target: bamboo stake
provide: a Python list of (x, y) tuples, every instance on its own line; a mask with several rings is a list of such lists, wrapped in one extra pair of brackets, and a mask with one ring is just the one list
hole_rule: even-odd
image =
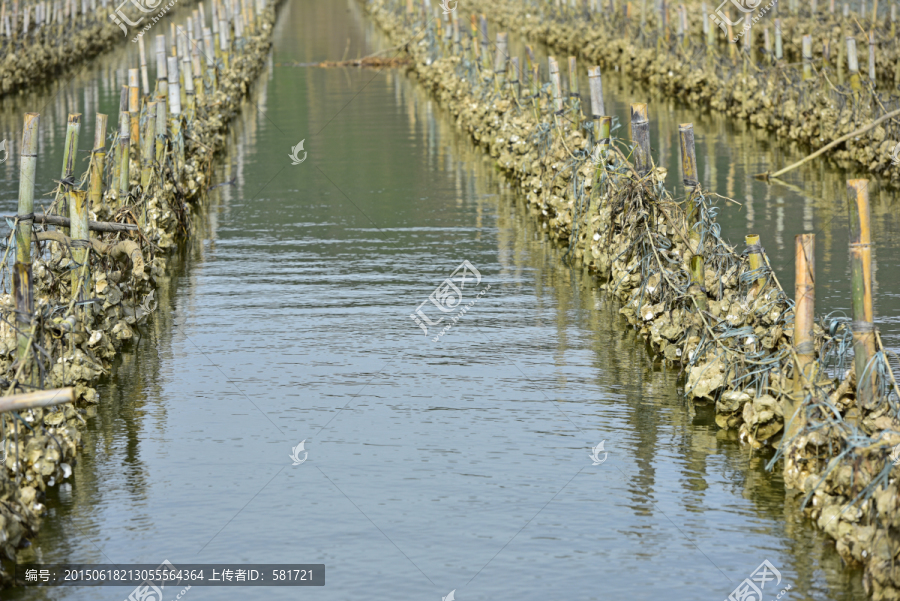
[[(72, 246), (71, 251), (73, 262), (81, 268), (71, 270), (72, 297), (76, 302), (86, 300), (89, 296), (91, 288), (90, 272), (89, 249), (82, 246)], [(85, 191), (79, 190), (72, 190), (67, 193), (69, 199), (71, 236), (72, 240), (90, 240), (87, 195)]]
[(648, 107), (646, 103), (636, 103), (631, 105), (631, 136), (634, 143), (634, 167), (636, 172), (642, 177), (647, 175), (650, 171), (651, 167)]
[(604, 102), (602, 83), (601, 71), (599, 66), (588, 68), (589, 84), (591, 96), (591, 109), (595, 130), (595, 138), (599, 139), (599, 119), (606, 114)]
[(857, 379), (857, 395), (858, 406), (864, 410), (874, 409), (876, 398), (876, 390), (875, 369), (869, 366), (876, 353), (873, 307), (871, 265), (872, 246), (870, 231), (870, 217), (868, 187), (868, 180), (864, 179), (847, 180), (850, 235), (850, 257), (852, 292), (852, 326), (854, 353), (854, 362)]
[(782, 28), (781, 22), (780, 18), (776, 18), (774, 27), (775, 29), (775, 60), (780, 62), (783, 58), (783, 51)]
[(142, 165), (141, 178), (141, 189), (144, 194), (148, 193), (152, 173), (153, 161), (155, 146), (156, 122), (156, 102), (150, 102), (147, 106), (147, 119), (143, 137), (142, 135), (141, 161)]
[(162, 167), (166, 148), (166, 128), (167, 122), (166, 99), (158, 99), (156, 103), (156, 119), (155, 123), (156, 129), (156, 133), (155, 137), (156, 141), (156, 153), (155, 160), (157, 166)]
[(687, 216), (692, 248), (692, 252), (697, 252), (698, 248), (694, 244), (695, 240), (699, 245), (699, 234), (693, 227), (697, 220), (697, 208), (694, 201), (694, 192), (699, 189), (698, 170), (695, 148), (695, 141), (692, 123), (679, 124), (679, 133), (683, 182), (688, 200)]
[(167, 68), (165, 43), (165, 35), (156, 35), (156, 52), (157, 80), (156, 94), (157, 100), (161, 98), (164, 99), (168, 96), (167, 87)]
[(130, 176), (130, 158), (129, 154), (130, 140), (130, 116), (128, 111), (121, 111), (119, 121), (119, 147), (117, 156), (119, 179), (116, 183), (118, 187), (119, 199), (120, 204), (128, 192)]
[(858, 69), (858, 62), (856, 44), (856, 40), (851, 36), (847, 36), (846, 39), (847, 48), (848, 70), (850, 78), (850, 86), (854, 93), (854, 96), (857, 96), (861, 90), (861, 84)]
[(563, 101), (561, 89), (561, 82), (558, 63), (554, 57), (548, 57), (549, 70), (551, 86), (553, 97), (553, 101), (554, 111), (558, 113), (563, 110)]
[[(868, 75), (873, 89), (876, 85), (875, 49), (875, 32), (873, 28), (868, 35), (868, 48), (869, 52), (868, 57), (869, 60), (868, 65)], [(877, 6), (877, 0), (876, 1), (876, 8)]]
[(494, 64), (493, 68), (494, 72), (494, 85), (495, 91), (499, 91), (502, 87), (504, 82), (504, 75), (506, 71), (508, 55), (507, 48), (508, 34), (505, 32), (498, 32), (496, 36), (496, 50)]
[(10, 412), (57, 405), (61, 404), (74, 402), (74, 388), (69, 387), (65, 388), (39, 391), (31, 393), (12, 395), (0, 398), (0, 413)]
[(140, 71), (143, 95), (146, 97), (150, 95), (148, 72), (144, 38), (141, 35), (138, 39), (139, 53)]
[(103, 178), (106, 154), (105, 143), (108, 120), (108, 116), (105, 114), (96, 113), (94, 144), (91, 158), (89, 180), (89, 197), (90, 205), (95, 208), (100, 206), (102, 200), (103, 186)]
[(568, 58), (569, 82), (569, 89), (570, 107), (573, 115), (574, 127), (576, 131), (580, 129), (581, 119), (581, 114), (579, 98), (577, 75), (577, 68), (576, 59), (573, 55)]
[(39, 113), (26, 113), (24, 120), (23, 137), (20, 158), (20, 180), (16, 226), (16, 261), (13, 273), (13, 294), (16, 306), (16, 321), (18, 325), (17, 342), (17, 355), (20, 360), (26, 356), (29, 340), (25, 332), (30, 329), (31, 316), (33, 312), (33, 296), (31, 272), (32, 258), (31, 254), (33, 219), (35, 176), (37, 156)]
[[(760, 239), (759, 235), (750, 235), (745, 236), (745, 243), (748, 247), (747, 251), (750, 270), (753, 271), (760, 269), (763, 264), (762, 249), (759, 243)], [(764, 286), (766, 281), (764, 277), (759, 277), (753, 285), (747, 295), (748, 301), (752, 301), (755, 298), (760, 295)]]
[(767, 173), (758, 174), (754, 177), (765, 179), (775, 178), (788, 172), (817, 157), (847, 140), (860, 135), (876, 127), (881, 123), (895, 117), (900, 116), (900, 108), (884, 115), (878, 119), (864, 126), (837, 139), (801, 160), (770, 175)]
[(130, 115), (130, 145), (137, 147), (139, 140), (140, 97), (139, 84), (139, 69), (128, 69), (129, 90), (128, 103), (128, 111)]
[(794, 355), (796, 362), (793, 389), (793, 394), (785, 395), (784, 421), (791, 424), (786, 436), (790, 438), (802, 428), (803, 416), (797, 412), (804, 395), (804, 383), (814, 383), (816, 379), (816, 365), (814, 340), (815, 300), (815, 256), (814, 252), (815, 234), (800, 234), (795, 237), (795, 302), (793, 340)]
[(802, 42), (802, 58), (803, 64), (802, 79), (805, 81), (812, 78), (812, 54), (811, 35), (803, 35)]

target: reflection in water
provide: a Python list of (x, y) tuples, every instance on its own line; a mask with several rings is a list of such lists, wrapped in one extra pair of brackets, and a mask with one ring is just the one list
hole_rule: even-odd
[[(679, 373), (655, 363), (589, 274), (563, 264), (557, 249), (485, 157), (454, 128), (452, 120), (417, 83), (396, 71), (298, 69), (279, 65), (342, 57), (349, 36), (353, 55), (388, 47), (352, 0), (342, 4), (303, 0), (287, 4), (277, 25), (274, 57), (231, 131), (215, 182), (236, 181), (211, 194), (211, 208), (198, 216), (198, 232), (159, 291), (161, 309), (101, 389), (103, 401), (85, 432), (85, 449), (70, 488), (48, 502), (52, 512), (31, 552), (36, 560), (96, 562), (325, 562), (327, 587), (302, 592), (317, 598), (436, 598), (455, 588), (460, 599), (553, 597), (691, 600), (726, 596), (766, 558), (779, 569), (798, 599), (862, 599), (859, 573), (843, 567), (831, 544), (797, 512), (795, 499), (786, 500), (780, 476), (764, 472), (767, 455), (741, 448), (733, 436), (716, 428), (710, 408), (694, 408), (677, 396)], [(791, 186), (767, 187), (751, 178), (768, 164), (785, 164), (797, 153), (772, 147), (765, 135), (713, 117), (699, 117), (608, 74), (607, 101), (623, 123), (627, 101), (651, 97), (652, 137), (678, 191), (677, 123), (694, 120), (703, 184), (740, 203), (720, 202), (723, 233), (734, 242), (758, 231), (785, 288), (791, 289), (792, 235), (817, 229), (820, 312), (848, 306), (843, 175), (815, 163), (796, 172)], [(427, 339), (407, 316), (463, 258), (477, 266), (493, 289), (438, 345)], [(880, 270), (897, 274), (897, 246), (886, 235), (896, 226), (886, 191), (872, 197)], [(296, 599), (296, 590), (194, 588), (191, 599)], [(101, 67), (82, 84), (96, 87), (94, 106), (114, 107), (121, 72)], [(28, 599), (82, 600), (84, 589), (28, 591)], [(288, 151), (303, 138), (310, 157), (302, 166), (289, 166)], [(310, 459), (301, 466), (289, 466), (289, 450), (305, 438)], [(598, 468), (590, 465), (589, 449), (604, 439), (610, 459)], [(122, 601), (126, 588), (96, 588), (91, 599)], [(880, 314), (897, 315), (895, 292), (880, 291)], [(15, 194), (7, 180), (2, 200), (10, 204)], [(893, 320), (882, 320), (882, 329), (897, 337)]]

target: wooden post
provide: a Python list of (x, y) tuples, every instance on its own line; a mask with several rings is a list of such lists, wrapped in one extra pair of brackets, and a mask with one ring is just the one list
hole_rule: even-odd
[(576, 131), (580, 129), (581, 119), (581, 113), (579, 97), (579, 90), (577, 76), (577, 68), (576, 59), (573, 55), (568, 58), (569, 82), (569, 92), (570, 106), (572, 113), (572, 119), (574, 123), (574, 128)]
[(561, 82), (558, 63), (554, 57), (548, 57), (550, 79), (553, 97), (553, 103), (554, 111), (558, 113), (563, 110), (563, 101), (561, 89)]
[(16, 226), (16, 261), (13, 272), (13, 293), (16, 309), (16, 321), (19, 332), (17, 336), (17, 356), (20, 360), (24, 358), (28, 347), (28, 337), (33, 309), (33, 295), (31, 271), (32, 261), (31, 251), (33, 220), (35, 178), (37, 155), (39, 113), (25, 113), (20, 162), (20, 179)]
[(868, 179), (857, 179), (847, 181), (850, 234), (850, 259), (852, 294), (852, 326), (857, 386), (856, 392), (858, 404), (861, 411), (874, 409), (876, 398), (875, 370), (869, 365), (876, 353), (872, 288), (871, 263), (872, 247), (870, 229), (870, 216), (868, 186)]
[(94, 143), (91, 157), (89, 181), (89, 198), (90, 206), (96, 208), (101, 205), (104, 185), (103, 181), (106, 152), (105, 145), (108, 120), (108, 115), (97, 113), (96, 117)]
[(802, 61), (803, 63), (802, 78), (805, 81), (812, 78), (812, 69), (811, 65), (812, 59), (811, 35), (804, 35), (802, 38)]
[(634, 146), (634, 168), (641, 177), (646, 176), (651, 170), (650, 142), (649, 137), (649, 125), (648, 106), (644, 103), (636, 103), (631, 105), (631, 135)]
[[(760, 239), (759, 235), (751, 235), (745, 236), (745, 242), (748, 247), (747, 252), (750, 269), (754, 271), (759, 269), (763, 266), (762, 249), (759, 243)], [(747, 296), (748, 300), (753, 300), (761, 294), (767, 280), (763, 277), (758, 277), (756, 281), (752, 286)]]

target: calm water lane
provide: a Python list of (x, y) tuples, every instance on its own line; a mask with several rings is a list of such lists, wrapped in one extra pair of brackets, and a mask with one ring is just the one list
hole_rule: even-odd
[[(368, 53), (389, 45), (363, 16), (356, 2), (291, 1), (283, 9), (271, 63), (234, 130), (219, 178), (237, 185), (219, 188), (177, 275), (160, 292), (162, 311), (102, 389), (103, 402), (86, 430), (86, 448), (71, 485), (50, 500), (51, 514), (30, 553), (37, 561), (110, 563), (265, 562), (326, 563), (327, 585), (316, 589), (191, 588), (187, 599), (353, 599), (373, 597), (439, 599), (455, 588), (457, 599), (723, 599), (766, 558), (779, 569), (793, 599), (862, 599), (858, 572), (844, 569), (829, 543), (786, 501), (779, 477), (764, 472), (766, 456), (752, 455), (715, 426), (710, 408), (692, 408), (676, 395), (678, 373), (655, 366), (612, 304), (580, 270), (570, 270), (485, 159), (454, 129), (450, 118), (403, 72), (308, 69), (290, 64)], [(789, 256), (790, 235), (828, 223), (828, 201), (743, 187), (744, 177), (767, 151), (763, 142), (713, 120), (693, 120), (713, 137), (701, 138), (701, 166), (723, 194), (756, 196), (753, 226), (782, 240), (767, 248), (776, 260)], [(438, 343), (423, 335), (409, 316), (464, 259), (479, 269), (485, 294)], [(818, 267), (836, 292), (823, 294), (822, 311), (845, 307), (843, 239), (836, 233)], [(30, 592), (28, 599), (121, 601), (131, 590), (123, 588), (59, 589)], [(723, 206), (724, 229), (734, 241), (747, 229), (746, 202), (743, 214)], [(620, 116), (635, 90), (610, 75), (609, 93)], [(879, 272), (897, 274), (896, 246), (879, 251)], [(879, 241), (896, 225), (887, 209), (876, 218)], [(287, 152), (303, 139), (308, 159), (292, 166)], [(308, 461), (292, 467), (290, 449), (305, 440)], [(589, 449), (604, 440), (608, 459), (593, 466)], [(682, 119), (679, 107), (665, 107), (658, 127)], [(678, 148), (654, 134), (666, 163)], [(823, 179), (847, 177), (822, 168)], [(9, 599), (26, 599), (24, 591), (10, 591)]]

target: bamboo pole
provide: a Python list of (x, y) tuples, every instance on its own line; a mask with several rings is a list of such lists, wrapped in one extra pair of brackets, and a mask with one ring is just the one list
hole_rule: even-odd
[(20, 180), (16, 226), (16, 261), (13, 272), (13, 295), (15, 299), (17, 331), (17, 356), (21, 361), (26, 355), (30, 339), (25, 333), (30, 329), (31, 316), (33, 312), (33, 295), (31, 271), (32, 261), (31, 253), (34, 201), (35, 176), (37, 156), (39, 113), (26, 113), (24, 120), (23, 137), (20, 158)]
[(156, 35), (156, 48), (157, 86), (156, 91), (157, 101), (160, 97), (164, 99), (168, 96), (167, 87), (167, 78), (168, 80), (165, 42), (165, 34)]
[(228, 70), (230, 62), (229, 47), (230, 42), (229, 37), (229, 31), (227, 22), (223, 19), (221, 19), (219, 25), (219, 40), (220, 58), (222, 59), (223, 67)]
[(649, 123), (648, 106), (644, 103), (636, 103), (631, 105), (631, 136), (634, 143), (634, 168), (641, 177), (645, 176), (651, 171), (651, 164), (649, 130)]
[(130, 116), (128, 111), (120, 111), (119, 128), (119, 147), (117, 155), (119, 179), (116, 183), (119, 195), (119, 202), (121, 202), (128, 193), (130, 176), (130, 158), (129, 154), (130, 140)]
[(700, 237), (694, 226), (698, 219), (698, 207), (695, 202), (694, 196), (699, 187), (698, 170), (695, 147), (695, 141), (692, 123), (679, 124), (679, 133), (683, 182), (688, 200), (686, 214), (691, 247), (691, 252), (698, 253)]
[(142, 135), (141, 162), (142, 166), (141, 177), (141, 189), (144, 194), (148, 193), (150, 183), (153, 169), (153, 161), (155, 149), (156, 127), (156, 106), (157, 102), (150, 102), (147, 106), (147, 119), (143, 137)]
[(581, 119), (581, 115), (579, 89), (577, 75), (577, 70), (576, 57), (570, 56), (568, 59), (569, 85), (569, 92), (570, 106), (572, 113), (575, 131), (580, 130)]
[[(875, 54), (875, 32), (874, 29), (869, 32), (868, 39), (868, 76), (873, 88), (876, 86), (876, 77)], [(877, 6), (877, 0), (876, 1), (876, 8)]]
[[(89, 249), (82, 246), (74, 246), (70, 249), (73, 261), (79, 268), (71, 270), (72, 299), (76, 301), (82, 301), (88, 299), (91, 288), (90, 272)], [(71, 239), (90, 241), (89, 219), (87, 193), (81, 190), (72, 190), (67, 193), (69, 198)]]
[(784, 411), (785, 423), (791, 422), (786, 434), (789, 439), (802, 427), (803, 415), (796, 413), (804, 395), (803, 390), (805, 383), (816, 383), (816, 362), (814, 341), (815, 299), (815, 234), (800, 234), (795, 237), (795, 299), (793, 345), (796, 360), (793, 389), (793, 394), (787, 396)]
[(128, 103), (128, 110), (130, 117), (130, 144), (137, 148), (139, 141), (140, 100), (139, 79), (139, 69), (128, 69), (129, 90)]
[(813, 77), (812, 72), (812, 44), (811, 35), (803, 35), (802, 42), (802, 61), (803, 63), (802, 78), (805, 82)]
[[(760, 239), (759, 235), (750, 234), (745, 236), (745, 243), (748, 247), (745, 252), (747, 253), (750, 270), (754, 271), (759, 269), (763, 266), (762, 248), (759, 243)], [(760, 295), (766, 282), (765, 277), (758, 277), (748, 292), (747, 298), (751, 301)]]
[(0, 413), (10, 412), (57, 405), (65, 403), (70, 403), (74, 401), (74, 388), (69, 387), (65, 388), (46, 390), (23, 394), (11, 395), (0, 398)]
[[(77, 157), (77, 148), (81, 122), (81, 113), (68, 114), (65, 145), (64, 148), (64, 159), (60, 179), (64, 182), (73, 182), (75, 162)], [(72, 186), (68, 183), (64, 183), (60, 188), (60, 191), (63, 195), (60, 202), (59, 212), (64, 215), (67, 211), (65, 192)], [(64, 233), (68, 234), (67, 229)]]
[(510, 83), (515, 98), (518, 99), (520, 95), (520, 87), (521, 73), (519, 57), (513, 57), (510, 59), (511, 65), (510, 67), (512, 72), (511, 76), (512, 80)]
[(870, 229), (870, 216), (868, 186), (868, 180), (864, 179), (847, 180), (850, 238), (850, 258), (852, 293), (852, 327), (857, 389), (856, 393), (858, 404), (861, 410), (870, 410), (874, 408), (876, 399), (875, 369), (869, 366), (876, 353), (873, 306), (871, 264), (872, 247)]
[(168, 57), (169, 86), (169, 98), (168, 107), (170, 115), (169, 120), (169, 134), (175, 156), (175, 173), (173, 174), (176, 178), (180, 175), (184, 162), (184, 147), (182, 133), (182, 111), (178, 71), (177, 57)]
[(143, 96), (148, 97), (150, 94), (149, 82), (145, 44), (143, 36), (138, 37), (140, 69), (141, 80), (142, 86)]
[(779, 61), (783, 60), (783, 50), (782, 27), (780, 18), (776, 18), (774, 26), (775, 34), (775, 60)]
[(878, 119), (856, 130), (837, 139), (801, 160), (778, 171), (770, 176), (768, 173), (757, 174), (756, 177), (765, 179), (774, 178), (794, 169), (835, 147), (847, 140), (860, 135), (876, 127), (881, 123), (887, 120), (900, 116), (900, 108), (884, 115)]
[(502, 87), (504, 82), (504, 77), (507, 66), (508, 54), (507, 50), (508, 44), (508, 34), (505, 32), (498, 32), (496, 36), (496, 50), (494, 64), (493, 68), (494, 72), (494, 85), (495, 91), (499, 91)]
[(167, 118), (166, 103), (165, 99), (159, 99), (156, 103), (156, 119), (155, 124), (156, 128), (155, 137), (155, 163), (160, 169), (163, 164), (166, 147), (166, 130)]
[(105, 144), (108, 119), (108, 115), (97, 113), (96, 116), (94, 142), (91, 158), (89, 180), (89, 198), (90, 206), (95, 208), (101, 206), (103, 190), (104, 185), (103, 178), (106, 154)]
[(858, 69), (858, 61), (856, 43), (855, 37), (850, 36), (846, 36), (848, 69), (850, 80), (850, 85), (856, 97), (861, 90), (861, 84)]
[(561, 82), (558, 63), (554, 57), (548, 57), (550, 79), (553, 97), (553, 101), (554, 111), (558, 113), (563, 110), (563, 101), (561, 87)]

